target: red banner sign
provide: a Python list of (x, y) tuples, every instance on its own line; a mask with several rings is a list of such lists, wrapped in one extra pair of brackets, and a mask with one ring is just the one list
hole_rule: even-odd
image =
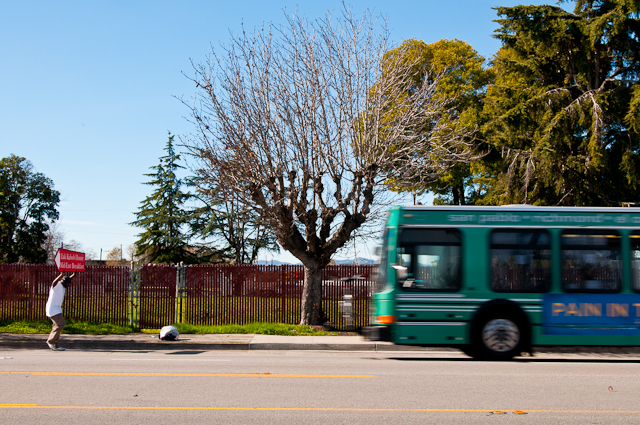
[(55, 257), (55, 263), (57, 267), (58, 271), (65, 272), (84, 272), (85, 268), (85, 254), (83, 253), (59, 249)]

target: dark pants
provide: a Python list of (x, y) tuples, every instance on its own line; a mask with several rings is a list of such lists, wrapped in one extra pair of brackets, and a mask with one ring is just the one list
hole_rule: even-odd
[(50, 318), (53, 323), (52, 330), (48, 338), (47, 342), (53, 345), (57, 348), (58, 346), (58, 340), (60, 336), (61, 332), (65, 325), (65, 321), (62, 313), (61, 313), (51, 317)]

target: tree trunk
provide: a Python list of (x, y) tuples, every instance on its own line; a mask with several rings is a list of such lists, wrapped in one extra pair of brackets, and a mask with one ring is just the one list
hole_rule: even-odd
[(466, 204), (465, 200), (464, 185), (458, 185), (460, 186), (457, 186), (453, 189), (457, 192), (458, 202), (455, 204), (458, 205), (464, 205)]
[(322, 282), (323, 268), (316, 265), (312, 266), (304, 265), (304, 285), (301, 302), (301, 325), (322, 325), (324, 317), (322, 311)]
[(466, 204), (465, 199), (464, 189), (464, 185), (453, 185), (452, 188), (453, 205), (464, 205)]

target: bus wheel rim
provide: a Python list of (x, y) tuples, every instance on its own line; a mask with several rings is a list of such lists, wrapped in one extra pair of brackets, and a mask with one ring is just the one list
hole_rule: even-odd
[(506, 319), (493, 319), (486, 323), (482, 332), (482, 339), (485, 346), (495, 352), (507, 352), (516, 348), (520, 340), (520, 334), (518, 326), (513, 321)]

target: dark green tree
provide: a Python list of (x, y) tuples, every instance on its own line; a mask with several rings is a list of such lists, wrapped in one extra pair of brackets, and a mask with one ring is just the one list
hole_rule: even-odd
[(180, 155), (175, 152), (173, 141), (174, 136), (170, 134), (165, 150), (167, 155), (161, 157), (158, 165), (151, 167), (154, 172), (144, 175), (153, 178), (144, 184), (156, 187), (153, 193), (143, 201), (136, 215), (137, 220), (130, 224), (144, 229), (135, 243), (137, 250), (136, 255), (151, 263), (176, 263), (181, 262), (190, 263), (195, 261), (194, 257), (188, 250), (188, 238), (183, 230), (186, 223), (187, 215), (183, 207), (188, 195), (181, 190), (182, 180), (175, 175), (177, 170), (184, 167), (179, 165)]
[(624, 202), (640, 202), (640, 140), (638, 136), (639, 123), (640, 87), (639, 0), (578, 0), (573, 13), (555, 6), (529, 6), (501, 7), (497, 9), (500, 27), (495, 36), (504, 43), (492, 62), (497, 81), (487, 89), (484, 111), (488, 120), (483, 133), (500, 155), (481, 172), (494, 178), (480, 202), (491, 204), (526, 203), (544, 205), (619, 205)]
[(59, 192), (54, 189), (53, 181), (41, 173), (35, 172), (31, 163), (23, 157), (11, 155), (0, 160), (0, 262), (7, 263), (45, 263), (47, 259), (47, 252), (43, 247), (49, 228), (48, 220), (53, 221), (57, 220), (59, 216), (57, 209), (59, 202)]

